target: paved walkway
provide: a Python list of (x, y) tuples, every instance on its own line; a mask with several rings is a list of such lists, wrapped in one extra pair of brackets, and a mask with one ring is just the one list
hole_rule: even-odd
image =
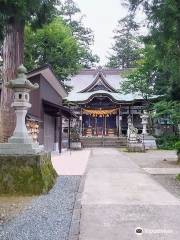
[(80, 176), (84, 175), (87, 165), (87, 164), (90, 154), (90, 152), (92, 151), (84, 149), (86, 150), (76, 151), (66, 151), (60, 154), (60, 155), (56, 153), (52, 153), (52, 162), (53, 166), (58, 174), (58, 175), (63, 176), (68, 176), (75, 175)]
[[(135, 164), (129, 157), (115, 149), (94, 149), (89, 160), (86, 179), (82, 199), (82, 206), (80, 232), (80, 240), (134, 240), (138, 239), (149, 240), (175, 240), (179, 239), (180, 233), (180, 229), (179, 225), (180, 221), (180, 201), (171, 194), (151, 178), (149, 174)], [(142, 228), (144, 234), (140, 235), (136, 235), (135, 230), (138, 227)]]

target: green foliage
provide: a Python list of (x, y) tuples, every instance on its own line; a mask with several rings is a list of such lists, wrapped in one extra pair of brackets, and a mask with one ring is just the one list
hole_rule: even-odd
[(154, 62), (153, 54), (154, 50), (154, 46), (150, 45), (146, 45), (145, 48), (141, 49), (141, 59), (137, 61), (137, 67), (133, 69), (126, 74), (126, 78), (121, 84), (120, 89), (125, 93), (133, 93), (135, 92), (140, 94), (144, 99), (149, 100), (155, 93), (155, 89), (154, 89), (156, 78), (156, 66)]
[(70, 135), (71, 139), (71, 142), (79, 142), (80, 140), (80, 135), (77, 127), (73, 127), (75, 128), (71, 128), (71, 137)]
[(72, 35), (70, 28), (66, 26), (60, 18), (56, 18), (50, 23), (46, 25), (42, 28), (34, 32), (31, 27), (27, 26), (25, 30), (25, 64), (29, 70), (41, 66), (45, 64), (50, 64), (58, 78), (62, 81), (66, 79), (70, 75), (75, 74), (80, 67), (81, 49), (77, 42)]
[(61, 3), (61, 6), (59, 11), (61, 15), (66, 23), (71, 29), (73, 35), (78, 42), (81, 47), (82, 47), (81, 56), (81, 65), (86, 68), (90, 68), (90, 67), (94, 66), (95, 63), (99, 62), (99, 58), (98, 56), (93, 54), (91, 49), (89, 48), (93, 45), (94, 41), (94, 36), (92, 30), (89, 28), (84, 26), (83, 22), (83, 18), (85, 18), (81, 15), (81, 11), (77, 5), (73, 0), (65, 0), (64, 3)]
[(180, 140), (178, 141), (177, 141), (175, 145), (175, 149), (176, 149), (178, 154), (180, 154)]
[(176, 145), (179, 140), (179, 137), (175, 135), (171, 134), (164, 134), (162, 135), (157, 137), (156, 140), (156, 141), (158, 148), (162, 149), (171, 150), (176, 149)]
[(180, 174), (179, 174), (176, 176), (176, 180), (180, 181)]
[(155, 103), (153, 107), (155, 111), (154, 118), (168, 118), (171, 122), (172, 124), (177, 125), (180, 123), (180, 102), (174, 101), (169, 101), (163, 100), (156, 103)]
[(109, 57), (108, 67), (123, 68), (130, 68), (135, 66), (137, 61), (140, 57), (139, 53), (140, 43), (136, 33), (137, 29), (138, 31), (138, 26), (134, 21), (133, 15), (129, 15), (124, 18), (123, 18), (118, 21), (118, 25), (115, 31), (114, 32), (115, 34), (113, 38), (115, 42), (112, 48), (113, 52)]
[(26, 0), (0, 0), (0, 39), (2, 40), (4, 36), (6, 28), (6, 25), (11, 23), (12, 22), (27, 22), (31, 23), (34, 27), (39, 27), (43, 24), (51, 21), (54, 15), (57, 11), (55, 5), (60, 1), (56, 0), (30, 0), (32, 1)]
[(147, 17), (148, 24), (150, 31), (149, 35), (143, 40), (147, 43), (153, 44), (155, 47), (155, 63), (159, 62), (158, 63), (157, 77), (156, 84), (156, 89), (161, 92), (163, 87), (164, 94), (171, 99), (176, 100), (180, 100), (180, 63), (180, 4), (179, 0), (162, 0), (158, 1), (154, 0), (153, 1), (143, 0), (130, 0), (126, 2), (128, 2), (130, 11), (134, 12), (139, 6), (143, 7)]

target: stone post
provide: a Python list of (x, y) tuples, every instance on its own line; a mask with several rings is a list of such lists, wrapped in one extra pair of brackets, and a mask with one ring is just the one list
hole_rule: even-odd
[(142, 121), (143, 129), (142, 130), (142, 134), (147, 135), (148, 134), (147, 131), (148, 118), (149, 118), (148, 114), (146, 110), (145, 109), (141, 117)]
[(128, 115), (127, 121), (128, 125), (127, 135), (128, 139), (130, 134), (130, 129), (132, 125), (132, 122), (131, 115)]
[(119, 138), (122, 134), (122, 125), (121, 127), (122, 119), (122, 115), (119, 115)]

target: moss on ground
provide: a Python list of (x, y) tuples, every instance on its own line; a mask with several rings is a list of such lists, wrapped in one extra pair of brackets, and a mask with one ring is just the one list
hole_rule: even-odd
[(180, 174), (179, 174), (176, 176), (176, 180), (180, 181)]
[(0, 155), (0, 194), (21, 195), (36, 195), (48, 192), (54, 184), (56, 179), (57, 175), (52, 165), (51, 160), (51, 156), (47, 153), (32, 155), (18, 155), (14, 156), (6, 155)]

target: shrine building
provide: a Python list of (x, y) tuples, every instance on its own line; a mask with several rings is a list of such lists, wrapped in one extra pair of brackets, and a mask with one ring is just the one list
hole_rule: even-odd
[(81, 136), (121, 136), (127, 134), (128, 124), (128, 116), (131, 117), (134, 127), (138, 129), (138, 133), (142, 133), (142, 121), (140, 117), (145, 106), (145, 102), (143, 98), (136, 93), (132, 94), (123, 94), (119, 92), (120, 87), (120, 83), (124, 80), (123, 74), (125, 70), (111, 69), (104, 69), (100, 67), (97, 69), (89, 69), (83, 70), (77, 75), (72, 77), (68, 85), (72, 87), (71, 91), (66, 99), (73, 104), (74, 104), (73, 109), (75, 113), (79, 116), (79, 125)]

